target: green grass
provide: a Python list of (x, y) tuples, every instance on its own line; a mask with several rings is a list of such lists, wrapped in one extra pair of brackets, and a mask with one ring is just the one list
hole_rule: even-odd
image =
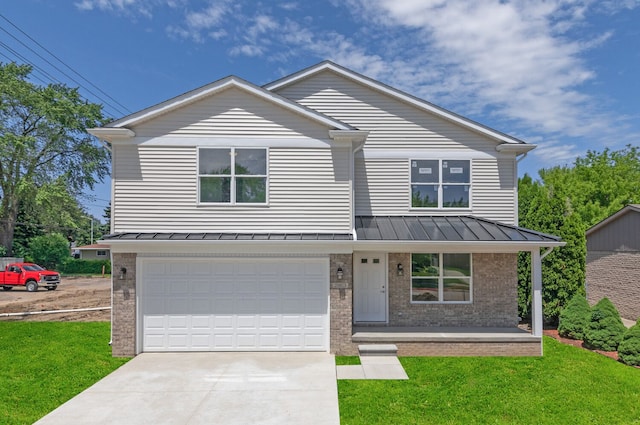
[(545, 356), (538, 358), (517, 357), (499, 358), (408, 357), (399, 358), (411, 380), (405, 381), (338, 381), (341, 425), (364, 424), (627, 424), (640, 424), (640, 369), (632, 368), (595, 353), (563, 344), (545, 337), (544, 342)]
[(110, 324), (106, 322), (94, 323), (30, 322), (0, 322), (0, 355), (2, 362), (0, 369), (0, 424), (31, 424), (66, 401), (90, 386), (129, 360), (111, 357), (109, 342)]
[(361, 364), (359, 356), (336, 356), (335, 359), (336, 365), (359, 365)]

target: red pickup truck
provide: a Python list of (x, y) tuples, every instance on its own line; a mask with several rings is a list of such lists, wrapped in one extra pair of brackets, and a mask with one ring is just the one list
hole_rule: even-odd
[(0, 286), (7, 291), (12, 289), (16, 286), (25, 286), (28, 292), (33, 292), (37, 291), (39, 286), (44, 286), (49, 290), (55, 290), (60, 282), (60, 274), (54, 271), (50, 271), (34, 263), (12, 263), (7, 265), (4, 271), (0, 271)]

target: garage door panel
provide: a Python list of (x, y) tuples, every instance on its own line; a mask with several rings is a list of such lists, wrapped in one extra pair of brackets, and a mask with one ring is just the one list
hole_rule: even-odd
[(284, 350), (326, 350), (328, 338), (328, 261), (324, 259), (287, 259), (283, 258), (245, 259), (234, 258), (198, 259), (142, 259), (142, 282), (143, 350), (147, 351)]

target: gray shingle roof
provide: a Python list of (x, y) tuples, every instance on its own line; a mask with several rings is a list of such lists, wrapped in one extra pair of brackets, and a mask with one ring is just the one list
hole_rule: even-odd
[(450, 242), (454, 241), (503, 242), (517, 241), (532, 242), (559, 242), (560, 238), (552, 235), (471, 216), (357, 216), (356, 221), (357, 240), (405, 241), (433, 241)]

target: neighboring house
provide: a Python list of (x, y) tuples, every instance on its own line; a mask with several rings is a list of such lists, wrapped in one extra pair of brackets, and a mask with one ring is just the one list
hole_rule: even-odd
[[(558, 238), (517, 227), (517, 161), (535, 147), (330, 62), (323, 62), (260, 88), (233, 75), (89, 131), (106, 142), (113, 154), (111, 234), (102, 239), (111, 246), (113, 266), (113, 355), (134, 355), (143, 351), (278, 350), (295, 351), (314, 350), (356, 355), (359, 342), (395, 342), (401, 355), (540, 355), (542, 330), (540, 248), (564, 245)], [(532, 252), (533, 332), (518, 332), (517, 287), (517, 252)]]
[(90, 244), (92, 245), (87, 245), (73, 248), (74, 257), (75, 256), (80, 259), (91, 260), (106, 260), (110, 259), (110, 246), (105, 244)]
[(635, 321), (640, 317), (640, 204), (626, 206), (619, 211), (597, 224), (586, 231), (587, 248), (586, 281), (587, 298), (592, 305), (604, 297), (609, 298), (617, 308), (623, 318)]

